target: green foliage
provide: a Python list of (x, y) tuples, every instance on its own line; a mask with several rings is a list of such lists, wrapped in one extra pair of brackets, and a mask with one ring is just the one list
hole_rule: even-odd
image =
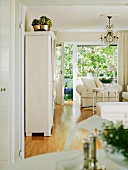
[(122, 122), (121, 121), (116, 124), (115, 125), (112, 121), (109, 125), (104, 123), (103, 124), (102, 128), (103, 128), (100, 132), (99, 130), (99, 135), (101, 139), (105, 142), (107, 143), (105, 144), (112, 146), (113, 148), (113, 152), (117, 151), (123, 154), (124, 157), (128, 158), (128, 129), (125, 129), (125, 128)]
[(103, 83), (112, 83), (113, 78), (102, 78), (100, 79), (99, 80)]
[(68, 78), (72, 79), (73, 77), (73, 45), (71, 44), (65, 44), (64, 49), (64, 78)]
[(32, 24), (32, 26), (37, 25), (49, 25), (47, 26), (52, 27), (52, 20), (49, 18), (45, 16), (41, 16), (43, 17), (40, 17), (39, 21), (38, 19), (33, 19)]
[[(103, 46), (79, 46), (78, 49), (77, 68), (78, 66), (78, 77), (81, 77), (86, 76), (87, 72), (84, 68), (88, 66), (92, 66), (94, 69), (93, 75), (99, 76), (101, 74), (105, 74), (109, 73), (107, 71), (108, 65), (114, 62), (115, 62), (115, 67), (117, 64), (117, 47), (115, 46), (109, 46), (111, 47)], [(114, 58), (113, 56), (115, 56), (115, 60)]]
[(41, 25), (49, 25), (47, 26), (52, 27), (52, 20), (49, 18), (45, 16), (41, 16), (43, 17), (40, 17), (39, 21)]
[[(102, 76), (106, 75), (111, 78), (113, 75), (113, 74), (117, 75), (117, 71), (112, 72), (108, 72), (108, 65), (112, 63), (115, 63), (115, 68), (117, 65), (117, 47), (115, 46), (109, 46), (111, 47), (105, 46), (78, 46), (77, 49), (78, 49), (77, 58), (77, 77), (83, 77), (87, 75), (88, 69), (89, 68), (93, 68), (93, 76)], [(73, 77), (73, 44), (65, 44), (64, 47), (64, 78), (68, 78), (72, 79)], [(57, 52), (57, 68), (60, 67), (61, 67), (61, 48), (57, 47), (56, 54)]]
[(32, 26), (36, 25), (40, 25), (40, 23), (38, 19), (33, 19), (32, 24)]

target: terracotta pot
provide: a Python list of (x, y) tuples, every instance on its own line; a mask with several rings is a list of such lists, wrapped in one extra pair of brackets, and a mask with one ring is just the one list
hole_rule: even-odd
[(33, 27), (34, 31), (36, 31), (40, 30), (40, 25), (34, 25)]

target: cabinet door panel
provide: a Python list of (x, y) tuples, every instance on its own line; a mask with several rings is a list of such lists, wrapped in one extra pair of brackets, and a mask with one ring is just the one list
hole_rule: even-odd
[(42, 132), (47, 136), (51, 135), (51, 123), (52, 123), (51, 119), (53, 119), (53, 113), (52, 83), (52, 68), (51, 47), (51, 38), (48, 36), (36, 36), (32, 35), (30, 36), (26, 36), (25, 55), (25, 92), (26, 122), (26, 133), (42, 133)]

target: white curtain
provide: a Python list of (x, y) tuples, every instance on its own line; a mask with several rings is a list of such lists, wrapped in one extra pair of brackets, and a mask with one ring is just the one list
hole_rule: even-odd
[(119, 31), (119, 35), (118, 48), (118, 82), (121, 86), (122, 84), (123, 90), (124, 91), (126, 91), (126, 85), (128, 85), (128, 31)]

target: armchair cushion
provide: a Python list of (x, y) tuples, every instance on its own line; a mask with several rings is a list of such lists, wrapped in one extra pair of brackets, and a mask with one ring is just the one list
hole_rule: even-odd
[(82, 81), (84, 85), (90, 93), (92, 90), (92, 88), (96, 88), (96, 85), (94, 80), (92, 79), (85, 78), (81, 78)]
[(76, 91), (81, 94), (85, 92), (87, 92), (87, 88), (83, 85), (81, 84), (76, 86)]

